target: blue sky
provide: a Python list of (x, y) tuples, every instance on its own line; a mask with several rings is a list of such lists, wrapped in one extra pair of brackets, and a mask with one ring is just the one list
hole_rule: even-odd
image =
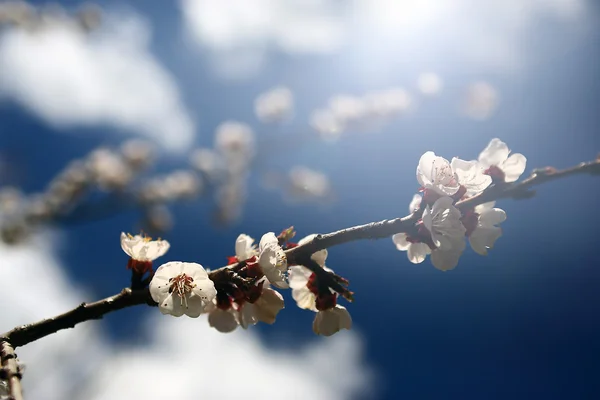
[[(600, 101), (598, 44), (600, 37), (598, 6), (592, 1), (512, 1), (480, 3), (463, 0), (410, 7), (409, 2), (355, 1), (350, 7), (331, 1), (315, 1), (312, 7), (288, 0), (283, 7), (266, 0), (246, 9), (232, 0), (216, 5), (207, 0), (196, 3), (112, 2), (106, 3), (107, 21), (85, 55), (97, 63), (110, 58), (112, 46), (131, 46), (123, 57), (127, 68), (120, 82), (101, 68), (90, 76), (61, 75), (64, 60), (82, 61), (74, 55), (42, 54), (37, 47), (1, 32), (0, 63), (0, 185), (19, 185), (26, 193), (38, 192), (67, 162), (101, 145), (115, 146), (132, 137), (149, 138), (161, 148), (154, 173), (186, 167), (190, 148), (212, 146), (214, 129), (225, 120), (244, 121), (255, 130), (259, 146), (256, 167), (250, 173), (242, 218), (225, 228), (211, 224), (212, 197), (171, 206), (175, 227), (164, 236), (173, 246), (163, 260), (195, 261), (213, 269), (223, 265), (241, 231), (256, 237), (294, 225), (301, 236), (404, 215), (417, 185), (414, 172), (420, 156), (429, 149), (445, 157), (475, 158), (494, 136), (527, 157), (528, 169), (550, 165), (560, 168), (594, 158), (600, 150), (598, 105)], [(257, 353), (291, 369), (281, 355), (307, 345), (323, 357), (298, 357), (299, 366), (325, 372), (305, 378), (327, 399), (336, 391), (339, 398), (410, 399), (598, 398), (600, 278), (596, 253), (598, 179), (580, 176), (542, 186), (533, 200), (498, 202), (507, 214), (502, 236), (487, 258), (466, 250), (456, 270), (442, 274), (429, 261), (413, 266), (390, 240), (356, 242), (329, 250), (328, 266), (350, 280), (357, 301), (347, 306), (354, 320), (353, 331), (328, 338), (315, 337), (311, 331), (312, 313), (298, 310), (285, 292), (286, 306), (274, 326), (256, 326), (245, 332), (191, 345), (227, 348), (246, 334)], [(129, 210), (101, 221), (63, 226), (42, 233), (41, 256), (52, 258), (63, 279), (85, 297), (73, 299), (72, 303), (109, 296), (127, 284), (126, 257), (118, 247), (118, 233), (136, 229), (140, 213)], [(357, 95), (393, 87), (404, 87), (415, 101), (413, 110), (372, 132), (346, 132), (336, 143), (323, 142), (309, 125), (310, 112), (326, 107), (329, 97), (342, 93)], [(107, 317), (98, 328), (104, 346), (143, 360), (145, 342), (188, 340), (177, 324), (148, 328), (150, 321), (158, 321), (155, 309), (131, 309)], [(336, 195), (333, 204), (291, 203), (278, 191), (264, 189), (260, 180), (262, 171), (287, 172), (293, 165), (305, 165), (327, 174)], [(252, 112), (255, 96), (277, 85), (289, 86), (295, 101), (294, 118), (280, 126), (262, 124)], [(468, 86), (482, 80), (493, 87), (498, 100), (487, 119), (471, 118), (459, 107)], [(422, 95), (415, 84), (420, 73), (433, 71), (443, 79), (443, 89), (435, 96)], [(96, 376), (83, 373), (81, 396), (111, 397)], [(123, 375), (146, 383), (149, 377), (128, 375), (135, 364), (122, 361)], [(348, 377), (371, 376), (365, 384), (335, 383)], [(97, 98), (78, 97), (76, 90), (94, 91), (104, 83)], [(207, 385), (223, 371), (201, 371)], [(297, 27), (309, 27), (306, 32), (326, 32), (312, 40)], [(34, 78), (44, 75), (58, 84), (45, 86)], [(41, 399), (50, 398), (42, 389), (31, 388)], [(28, 322), (6, 315), (13, 324)], [(23, 68), (28, 59), (41, 65)], [(118, 368), (103, 358), (105, 369)], [(220, 391), (210, 392), (216, 398), (226, 398)], [(289, 392), (278, 398), (300, 398)], [(5, 262), (0, 268), (18, 268)], [(108, 80), (88, 82), (90, 77)]]

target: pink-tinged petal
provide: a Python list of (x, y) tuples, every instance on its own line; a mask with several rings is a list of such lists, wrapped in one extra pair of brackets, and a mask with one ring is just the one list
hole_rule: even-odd
[(493, 165), (499, 166), (507, 159), (510, 152), (509, 148), (505, 143), (498, 139), (494, 137), (490, 142), (486, 148), (479, 154), (478, 160), (483, 167), (485, 168), (489, 167)]
[(228, 333), (233, 331), (238, 327), (238, 323), (234, 316), (233, 312), (219, 309), (218, 308), (208, 314), (208, 321), (210, 326), (215, 328), (220, 332), (224, 333)]
[(411, 245), (411, 244), (407, 239), (408, 237), (406, 233), (399, 233), (392, 236), (392, 239), (396, 247), (399, 251), (407, 251)]
[(431, 253), (431, 251), (428, 245), (421, 243), (413, 243), (408, 249), (407, 256), (410, 262), (416, 264), (420, 263), (424, 261), (427, 255)]
[(479, 219), (479, 225), (483, 227), (491, 227), (500, 224), (506, 220), (506, 214), (504, 210), (498, 208), (494, 208), (484, 212), (480, 214)]
[(502, 165), (501, 168), (505, 175), (505, 181), (510, 183), (518, 180), (525, 170), (527, 160), (525, 156), (519, 153), (516, 153), (511, 155)]
[(496, 240), (502, 235), (502, 231), (500, 228), (491, 226), (493, 227), (477, 227), (474, 231), (469, 238), (469, 242), (473, 250), (477, 253), (481, 255), (488, 255), (488, 249), (492, 249), (494, 245)]

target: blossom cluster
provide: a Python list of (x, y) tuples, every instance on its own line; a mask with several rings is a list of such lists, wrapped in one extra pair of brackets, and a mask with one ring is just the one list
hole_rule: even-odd
[[(230, 257), (228, 266), (209, 273), (199, 263), (172, 261), (163, 264), (153, 271), (152, 264), (155, 259), (165, 254), (171, 245), (165, 240), (154, 240), (142, 235), (121, 234), (121, 247), (130, 258), (127, 265), (140, 283), (146, 274), (151, 298), (156, 302), (161, 313), (179, 317), (185, 315), (194, 318), (207, 313), (209, 325), (224, 333), (234, 331), (239, 325), (244, 329), (261, 322), (273, 325), (280, 310), (284, 309), (284, 297), (272, 287), (279, 289), (292, 289), (292, 296), (300, 308), (314, 311), (316, 315), (313, 324), (313, 331), (319, 335), (330, 336), (342, 329), (351, 329), (352, 321), (347, 309), (337, 303), (338, 294), (306, 267), (298, 265), (289, 266), (284, 249), (308, 243), (316, 235), (310, 235), (296, 243), (288, 242), (294, 234), (291, 228), (277, 236), (272, 232), (264, 234), (257, 245), (252, 237), (240, 233), (235, 244), (235, 255)], [(325, 265), (328, 250), (320, 250), (312, 255), (311, 259), (321, 268), (333, 274)]]
[(516, 181), (524, 171), (526, 166), (526, 158), (521, 154), (511, 152), (505, 143), (495, 137), (480, 154), (477, 160), (466, 161), (455, 157), (450, 161), (430, 151), (421, 156), (416, 172), (417, 180), (421, 186), (420, 193), (414, 196), (409, 206), (409, 213), (422, 211), (422, 216), (412, 232), (400, 233), (393, 236), (393, 240), (398, 250), (407, 251), (408, 259), (413, 263), (422, 263), (429, 254), (432, 263), (437, 269), (445, 271), (455, 268), (466, 246), (467, 238), (474, 252), (485, 256), (503, 232), (498, 225), (506, 219), (506, 213), (501, 209), (495, 207), (495, 202), (488, 202), (469, 209), (460, 209), (455, 206), (457, 202), (479, 194), (493, 187)]
[(52, 7), (38, 7), (21, 0), (11, 0), (0, 3), (0, 28), (3, 25), (9, 25), (25, 29), (32, 30), (39, 29), (50, 24), (66, 24), (75, 26), (87, 32), (97, 28), (100, 25), (102, 16), (100, 8), (92, 4), (86, 4), (81, 7), (75, 15), (69, 15), (68, 11), (58, 4), (53, 4)]

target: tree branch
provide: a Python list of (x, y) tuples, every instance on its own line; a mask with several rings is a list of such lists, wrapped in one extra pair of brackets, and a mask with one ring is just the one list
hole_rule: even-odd
[[(353, 294), (343, 287), (348, 283), (338, 276), (326, 271), (310, 258), (312, 254), (320, 250), (357, 240), (386, 238), (398, 233), (405, 232), (410, 233), (422, 215), (423, 210), (421, 209), (405, 217), (381, 221), (347, 228), (332, 233), (317, 235), (308, 243), (286, 250), (288, 265), (302, 265), (316, 273), (320, 280), (351, 301)], [(0, 341), (9, 343), (16, 347), (25, 345), (60, 330), (74, 327), (78, 323), (94, 319), (101, 319), (105, 314), (128, 307), (144, 304), (156, 306), (147, 289), (133, 290), (126, 288), (116, 295), (91, 303), (84, 303), (72, 310), (58, 316), (35, 323), (17, 327), (6, 333), (0, 335)], [(534, 170), (529, 177), (517, 183), (505, 184), (494, 184), (479, 195), (458, 202), (456, 206), (465, 210), (486, 202), (504, 198), (530, 198), (536, 193), (530, 190), (533, 186), (550, 181), (577, 174), (589, 173), (595, 175), (600, 175), (600, 158), (592, 161), (561, 170), (557, 170), (550, 167)], [(216, 277), (225, 268), (238, 270), (246, 263), (242, 262), (226, 266), (209, 272), (210, 277)]]
[(124, 288), (119, 294), (91, 303), (82, 303), (77, 307), (63, 314), (31, 324), (23, 325), (15, 328), (1, 335), (0, 340), (11, 343), (14, 348), (22, 346), (63, 329), (72, 328), (77, 324), (88, 320), (101, 319), (105, 314), (125, 308), (142, 304), (155, 305), (154, 301), (150, 298), (149, 290), (145, 289), (133, 291), (128, 288)]
[(0, 340), (0, 355), (2, 367), (2, 378), (8, 382), (9, 394), (13, 400), (23, 400), (21, 381), (21, 373), (20, 373), (13, 347), (8, 341)]

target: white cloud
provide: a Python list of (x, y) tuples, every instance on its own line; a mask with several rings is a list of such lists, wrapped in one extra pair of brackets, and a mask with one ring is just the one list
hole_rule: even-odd
[[(366, 389), (370, 382), (371, 372), (362, 361), (361, 342), (354, 332), (344, 332), (331, 338), (317, 338), (306, 346), (293, 341), (286, 341), (288, 348), (267, 348), (252, 330), (221, 334), (210, 328), (204, 317), (197, 319), (177, 319), (159, 314), (157, 309), (153, 311), (145, 324), (151, 337), (135, 347), (112, 346), (102, 334), (99, 323), (84, 323), (71, 330), (62, 331), (16, 350), (20, 360), (27, 364), (23, 381), (28, 399), (58, 400), (67, 398), (92, 400), (109, 399), (195, 399), (200, 398), (237, 399), (241, 397), (251, 399), (346, 399)], [(54, 244), (46, 237), (36, 237), (32, 243), (15, 247), (0, 244), (0, 262), (3, 286), (3, 298), (13, 306), (3, 308), (0, 317), (0, 330), (4, 331), (18, 324), (31, 322), (66, 311), (89, 297), (67, 279), (53, 253)]]
[(133, 14), (117, 16), (108, 14), (104, 19), (102, 27), (88, 35), (72, 24), (53, 22), (36, 29), (10, 29), (0, 35), (0, 98), (4, 96), (16, 100), (58, 128), (95, 125), (112, 125), (124, 130), (150, 136), (170, 150), (183, 150), (193, 141), (195, 128), (194, 123), (182, 102), (178, 87), (173, 77), (150, 52), (149, 45), (151, 31), (149, 26)]
[[(490, 69), (510, 69), (520, 66), (534, 50), (524, 38), (530, 28), (537, 27), (545, 18), (576, 30), (582, 27), (581, 21), (585, 15), (587, 0), (497, 0), (493, 1), (467, 0), (356, 0), (351, 2), (327, 0), (181, 0), (183, 17), (188, 31), (198, 44), (213, 51), (213, 59), (219, 69), (235, 67), (240, 77), (246, 77), (259, 70), (270, 52), (301, 53), (332, 53), (348, 43), (355, 47), (366, 47), (371, 51), (378, 49), (409, 58), (414, 63), (420, 60), (431, 63), (438, 56), (437, 62), (443, 67), (449, 60), (440, 60), (438, 54), (451, 55)], [(560, 29), (561, 36), (571, 31)]]

